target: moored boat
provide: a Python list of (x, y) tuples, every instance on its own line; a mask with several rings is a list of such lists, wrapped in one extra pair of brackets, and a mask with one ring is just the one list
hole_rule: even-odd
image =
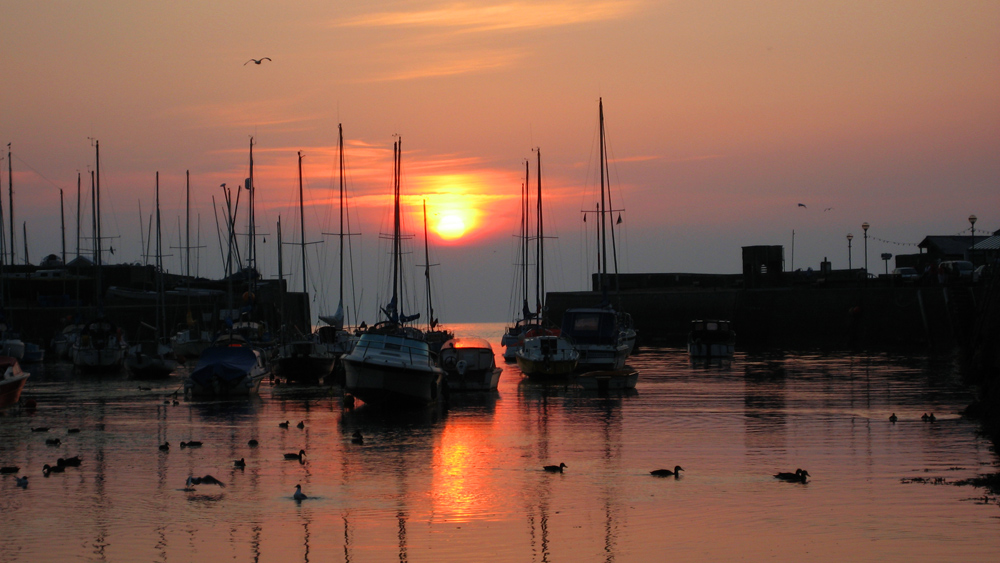
[(78, 341), (72, 345), (71, 355), (74, 366), (81, 371), (89, 373), (111, 373), (119, 371), (123, 365), (127, 345), (122, 336), (120, 329), (105, 319), (89, 323), (80, 334)]
[(391, 299), (381, 312), (388, 318), (365, 331), (351, 352), (341, 359), (345, 369), (345, 391), (368, 403), (425, 405), (437, 401), (441, 393), (444, 374), (421, 331), (405, 324), (419, 318), (419, 314), (407, 316), (402, 311), (399, 298), (402, 279), (400, 263), (402, 254), (401, 248), (400, 175), (401, 139), (394, 144), (392, 264)]
[(534, 379), (553, 379), (564, 378), (575, 371), (579, 362), (580, 354), (569, 340), (557, 334), (542, 334), (534, 336), (529, 336), (524, 339), (521, 349), (516, 352), (516, 359), (518, 366), (524, 375)]
[(496, 365), (495, 355), (491, 345), (487, 340), (475, 337), (458, 337), (447, 341), (442, 344), (439, 358), (444, 371), (447, 386), (450, 391), (474, 391), (493, 390), (497, 388), (502, 369)]
[(580, 373), (573, 377), (572, 381), (585, 389), (602, 391), (620, 389), (634, 389), (638, 380), (638, 371), (628, 366), (622, 368), (613, 370), (599, 370)]
[(14, 404), (18, 402), (23, 388), (30, 374), (22, 370), (16, 358), (9, 356), (0, 356), (0, 396), (0, 409)]
[[(573, 346), (579, 353), (578, 370), (582, 372), (598, 370), (617, 370), (623, 368), (630, 351), (630, 346), (624, 331), (619, 327), (619, 315), (610, 308), (572, 308), (565, 311), (562, 323), (562, 334), (573, 342)], [(631, 340), (634, 344), (634, 332)]]
[(735, 350), (735, 333), (732, 329), (730, 321), (722, 320), (694, 320), (691, 324), (691, 330), (688, 336), (688, 352), (691, 357), (708, 358), (722, 358), (733, 357)]
[(191, 372), (185, 382), (185, 393), (200, 397), (231, 397), (248, 396), (257, 393), (262, 380), (269, 372), (266, 359), (260, 350), (252, 346), (238, 335), (225, 335), (218, 340), (214, 346), (205, 349), (200, 358), (196, 367)]

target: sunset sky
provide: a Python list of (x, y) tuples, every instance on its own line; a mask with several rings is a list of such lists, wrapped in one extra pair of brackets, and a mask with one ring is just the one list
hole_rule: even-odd
[[(235, 187), (247, 176), (249, 136), (255, 137), (258, 230), (269, 233), (259, 247), (264, 276), (277, 276), (275, 224), (280, 214), (284, 241), (298, 241), (296, 152), (304, 152), (307, 241), (327, 241), (309, 248), (314, 315), (335, 306), (336, 239), (322, 234), (336, 231), (336, 125), (344, 126), (356, 271), (361, 317), (372, 323), (380, 282), (378, 233), (387, 231), (393, 140), (401, 136), (407, 232), (421, 234), (420, 201), (428, 201), (436, 308), (442, 321), (501, 321), (509, 318), (520, 192), (526, 158), (535, 183), (535, 146), (541, 149), (550, 290), (584, 290), (595, 262), (593, 221), (581, 221), (598, 199), (598, 99), (604, 100), (615, 207), (622, 206), (621, 271), (738, 273), (743, 245), (784, 244), (787, 268), (817, 268), (825, 256), (838, 268), (848, 267), (846, 234), (853, 233), (853, 266), (864, 264), (861, 222), (869, 222), (869, 269), (882, 271), (881, 253), (911, 254), (925, 235), (969, 234), (968, 215), (977, 214), (976, 233), (1000, 229), (1000, 2), (571, 0), (455, 2), (373, 0), (369, 2), (11, 2), (1, 17), (0, 142), (11, 143), (17, 256), (23, 262), (22, 223), (26, 223), (31, 263), (59, 250), (59, 188), (65, 191), (68, 255), (75, 255), (76, 179), (95, 165), (91, 138), (100, 139), (104, 231), (116, 251), (110, 262), (142, 261), (140, 216), (152, 211), (155, 173), (160, 172), (165, 246), (178, 246), (178, 222), (184, 219), (184, 170), (192, 172), (193, 216), (200, 215), (202, 276), (223, 274), (211, 197), (222, 200), (221, 182)], [(285, 270), (292, 270), (291, 288), (302, 287), (297, 247), (285, 247)], [(5, 225), (9, 218), (7, 158), (4, 150), (2, 181)], [(180, 272), (181, 253), (173, 248), (166, 268)]]

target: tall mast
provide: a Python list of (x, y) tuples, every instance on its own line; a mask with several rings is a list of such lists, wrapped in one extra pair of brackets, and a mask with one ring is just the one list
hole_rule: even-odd
[(529, 264), (528, 260), (529, 238), (530, 234), (529, 229), (529, 205), (528, 201), (529, 185), (529, 163), (525, 159), (525, 180), (522, 190), (522, 280), (523, 287), (522, 289), (523, 301), (522, 312), (526, 321), (530, 315), (530, 309), (528, 303), (528, 276)]
[(98, 264), (97, 249), (97, 231), (96, 182), (95, 174), (93, 170), (90, 171), (91, 181), (92, 225), (93, 255), (93, 262), (95, 266)]
[[(248, 230), (249, 235), (248, 246), (248, 268), (256, 269), (255, 225), (254, 206), (255, 193), (253, 177), (253, 170), (254, 166), (253, 155), (253, 137), (250, 137), (249, 179), (246, 186), (249, 193), (249, 204), (248, 219), (249, 223)], [(251, 287), (253, 286), (251, 281)]]
[(186, 275), (190, 278), (191, 276), (190, 259), (190, 171), (186, 169), (186, 213), (185, 236), (185, 249)]
[(541, 167), (540, 162), (540, 148), (536, 148), (537, 164), (536, 176), (537, 180), (537, 215), (536, 268), (536, 302), (537, 312), (540, 323), (543, 319), (543, 303), (545, 294), (544, 289), (544, 251), (543, 247), (544, 233), (543, 224), (542, 201)]
[(156, 326), (156, 342), (159, 343), (161, 324), (161, 314), (165, 319), (165, 315), (161, 308), (163, 307), (162, 266), (161, 222), (159, 199), (159, 173), (157, 170), (156, 175), (155, 197), (156, 213), (156, 254), (155, 258), (157, 297)]
[(393, 279), (392, 302), (395, 308), (393, 314), (399, 317), (400, 305), (398, 298), (399, 272), (400, 248), (400, 207), (399, 203), (400, 191), (400, 170), (401, 160), (400, 156), (401, 150), (401, 136), (394, 144), (394, 211), (393, 256)]
[(14, 218), (13, 192), (12, 177), (11, 143), (8, 143), (8, 173), (9, 195), (9, 213), (10, 221), (9, 225), (10, 233), (10, 264), (15, 266), (15, 251)]
[(80, 218), (81, 210), (81, 174), (78, 170), (77, 200), (76, 221), (76, 256), (80, 257), (80, 228), (81, 216)]
[(599, 154), (601, 181), (600, 222), (601, 244), (600, 284), (603, 292), (607, 293), (606, 280), (607, 271), (606, 232), (605, 182), (606, 151), (603, 106), (603, 100), (599, 98), (599, 117), (600, 131)]
[(304, 222), (304, 204), (303, 193), (302, 170), (302, 152), (298, 151), (298, 158), (299, 193), (300, 205), (300, 239), (302, 263), (302, 288), (303, 294), (307, 294), (306, 248)]
[(95, 185), (96, 201), (96, 263), (99, 267), (102, 263), (102, 227), (101, 223), (100, 192), (100, 168), (99, 145), (99, 141), (95, 139), (96, 181)]
[(429, 246), (428, 235), (426, 207), (426, 200), (423, 200), (424, 237), (425, 239), (425, 277), (428, 318), (428, 324), (432, 331), (434, 328), (434, 322), (430, 276)]
[(344, 254), (344, 232), (343, 228), (344, 224), (344, 175), (345, 169), (344, 158), (343, 141), (342, 124), (338, 124), (338, 131), (339, 139), (338, 143), (339, 161), (339, 189), (340, 211), (340, 221), (339, 242), (340, 246), (339, 263), (339, 303), (342, 307), (343, 301)]
[(65, 227), (64, 204), (64, 190), (60, 187), (60, 206), (61, 228), (61, 240), (62, 260), (64, 266), (66, 263), (66, 246)]

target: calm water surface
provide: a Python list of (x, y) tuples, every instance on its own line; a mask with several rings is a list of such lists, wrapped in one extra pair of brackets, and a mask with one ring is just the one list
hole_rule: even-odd
[[(497, 394), (456, 396), (447, 411), (381, 412), (365, 407), (345, 411), (338, 394), (318, 387), (263, 386), (260, 398), (252, 401), (162, 403), (181, 384), (183, 372), (165, 381), (140, 384), (123, 376), (83, 377), (58, 364), (36, 366), (24, 395), (39, 402), (36, 411), (7, 411), (0, 419), (0, 465), (19, 465), (31, 484), (20, 490), (10, 475), (0, 479), (0, 561), (547, 561), (996, 561), (1000, 556), (1000, 506), (982, 502), (983, 489), (901, 482), (914, 477), (957, 480), (995, 471), (999, 461), (975, 424), (956, 415), (971, 399), (948, 358), (791, 354), (760, 356), (740, 354), (724, 365), (693, 365), (682, 349), (647, 349), (629, 361), (642, 373), (636, 391), (603, 397), (574, 388), (537, 386), (524, 382), (515, 365), (506, 365)], [(43, 478), (41, 465), (77, 454), (83, 466)], [(499, 354), (500, 325), (463, 325), (457, 332), (489, 337)], [(805, 485), (778, 482), (772, 473), (807, 468), (813, 479)], [(227, 486), (200, 485), (195, 492), (182, 491), (187, 476), (211, 474)], [(650, 477), (649, 470), (677, 465), (686, 469), (680, 479)], [(305, 463), (284, 460), (282, 453), (306, 450)], [(545, 473), (542, 465), (565, 462), (564, 474)], [(290, 498), (297, 483), (310, 498), (299, 503)], [(203, 440), (204, 447), (180, 449), (180, 441)], [(350, 443), (355, 429), (364, 433), (364, 446)], [(923, 412), (935, 412), (936, 422), (922, 422)], [(245, 457), (246, 469), (234, 469), (232, 461)], [(169, 440), (169, 453), (156, 448)], [(61, 446), (45, 445), (58, 436)]]

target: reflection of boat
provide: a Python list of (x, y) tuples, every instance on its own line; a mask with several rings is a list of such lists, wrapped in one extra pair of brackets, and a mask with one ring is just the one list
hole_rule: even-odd
[(587, 372), (579, 374), (573, 378), (573, 382), (586, 389), (608, 390), (621, 389), (634, 389), (638, 379), (638, 371), (627, 366), (621, 369), (611, 370), (602, 370)]
[(402, 282), (400, 262), (401, 258), (400, 169), (401, 141), (394, 142), (394, 208), (393, 215), (391, 301), (382, 311), (388, 319), (366, 330), (350, 353), (341, 358), (345, 368), (345, 390), (367, 403), (397, 403), (424, 404), (435, 402), (440, 394), (444, 373), (419, 330), (404, 325), (419, 318), (419, 314), (407, 316), (401, 311), (400, 288)]
[(516, 352), (516, 358), (518, 366), (525, 375), (536, 379), (557, 378), (564, 377), (576, 370), (580, 355), (569, 340), (560, 336), (547, 334), (536, 336), (529, 336), (525, 338), (521, 349)]
[(732, 357), (735, 350), (735, 333), (732, 329), (730, 321), (720, 320), (693, 320), (688, 337), (688, 352), (690, 356), (710, 358), (715, 357), (721, 358)]
[(216, 397), (235, 396), (246, 396), (257, 393), (262, 380), (269, 371), (265, 359), (259, 350), (251, 346), (239, 335), (227, 335), (220, 338), (215, 345), (204, 350), (196, 366), (191, 372), (185, 383), (185, 392), (197, 396), (212, 396)]
[(10, 356), (0, 356), (0, 371), (2, 371), (2, 375), (0, 375), (0, 408), (9, 406), (18, 402), (23, 388), (30, 374), (22, 371), (17, 359)]
[(493, 390), (497, 388), (502, 369), (496, 366), (494, 351), (488, 341), (482, 338), (466, 337), (450, 339), (442, 345), (439, 356), (449, 390), (453, 391), (476, 390)]

